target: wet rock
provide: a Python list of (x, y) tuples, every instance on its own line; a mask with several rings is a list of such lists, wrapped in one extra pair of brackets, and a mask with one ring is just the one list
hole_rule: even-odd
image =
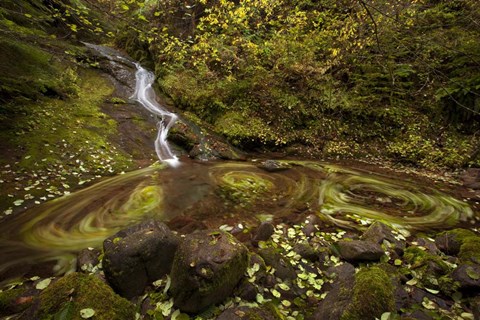
[(369, 241), (357, 240), (342, 240), (337, 242), (337, 245), (340, 256), (343, 259), (350, 262), (367, 261), (376, 261), (380, 259), (385, 253), (381, 246), (377, 243)]
[(319, 231), (319, 227), (317, 226), (320, 226), (322, 222), (318, 217), (317, 215), (312, 214), (308, 216), (305, 222), (305, 225), (302, 230), (305, 235), (310, 236), (314, 234), (318, 231)]
[(139, 295), (143, 292), (147, 284), (159, 279), (170, 271), (174, 255), (178, 245), (179, 239), (164, 223), (153, 220), (149, 220), (121, 231), (110, 237), (104, 241), (104, 250), (103, 267), (106, 278), (114, 290), (122, 296), (129, 298)]
[(31, 282), (18, 287), (7, 289), (4, 288), (4, 290), (0, 292), (0, 317), (8, 316), (19, 313), (25, 310), (33, 305), (35, 300), (40, 292), (39, 290), (35, 289)]
[(303, 258), (312, 262), (316, 262), (320, 259), (320, 255), (319, 254), (312, 246), (307, 243), (298, 243), (294, 245), (293, 250), (295, 252), (301, 256)]
[(391, 244), (394, 250), (398, 255), (402, 254), (406, 244), (402, 241), (396, 239), (392, 229), (388, 226), (380, 222), (375, 222), (364, 232), (361, 238), (362, 240), (371, 241), (376, 243), (381, 244), (386, 240)]
[(321, 320), (325, 319), (336, 320), (341, 318), (344, 312), (351, 302), (353, 294), (353, 290), (355, 282), (355, 268), (350, 263), (345, 263), (341, 265), (327, 269), (327, 274), (335, 280), (325, 299), (319, 303), (311, 319), (314, 320)]
[(294, 268), (291, 264), (289, 260), (284, 258), (278, 251), (273, 248), (266, 248), (259, 250), (259, 254), (264, 260), (267, 265), (269, 265), (275, 269), (275, 276), (283, 280), (292, 279), (296, 279), (296, 273)]
[(468, 188), (475, 189), (477, 190), (480, 189), (480, 168), (469, 168), (460, 177), (463, 182), (463, 185)]
[(184, 312), (197, 313), (211, 305), (221, 302), (227, 297), (231, 295), (235, 287), (239, 282), (248, 267), (248, 249), (227, 232), (205, 230), (193, 234), (187, 235), (179, 247), (172, 266), (171, 277), (171, 293), (174, 298), (175, 305)]
[(416, 245), (421, 247), (425, 248), (427, 252), (433, 254), (433, 255), (437, 255), (441, 252), (440, 251), (434, 242), (428, 239), (422, 238), (417, 238), (411, 243), (416, 243)]
[(252, 308), (244, 306), (240, 307), (231, 308), (226, 310), (217, 317), (216, 320), (255, 320), (259, 319), (268, 320), (276, 320), (280, 318), (275, 315), (269, 310), (265, 308)]
[(266, 160), (261, 163), (258, 167), (268, 172), (275, 172), (284, 171), (290, 169), (292, 166), (288, 163), (282, 161), (272, 160)]
[(480, 296), (478, 296), (474, 298), (470, 301), (470, 307), (474, 316), (474, 319), (480, 319)]
[(77, 256), (77, 271), (82, 272), (92, 272), (94, 267), (98, 265), (99, 263), (99, 257), (101, 252), (99, 250), (92, 248), (87, 248), (80, 251)]
[(451, 276), (454, 280), (459, 282), (461, 289), (467, 289), (480, 290), (480, 265), (470, 264), (461, 264), (452, 272)]
[(438, 248), (444, 253), (448, 255), (456, 255), (458, 254), (460, 250), (461, 242), (454, 233), (444, 232), (440, 234), (435, 238), (435, 242)]
[(260, 241), (267, 241), (273, 235), (274, 231), (274, 227), (272, 223), (268, 222), (262, 222), (257, 229), (255, 234), (252, 240), (252, 245), (257, 246)]
[(428, 314), (427, 314), (425, 310), (414, 310), (416, 311), (406, 313), (403, 315), (402, 315), (401, 319), (410, 320), (433, 320), (434, 318)]

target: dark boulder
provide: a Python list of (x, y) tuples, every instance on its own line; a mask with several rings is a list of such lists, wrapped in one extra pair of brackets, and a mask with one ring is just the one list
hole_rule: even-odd
[(461, 176), (461, 180), (463, 181), (463, 185), (466, 187), (473, 189), (480, 189), (480, 168), (468, 168)]
[(88, 248), (80, 251), (77, 256), (77, 271), (82, 272), (92, 272), (95, 266), (99, 265), (99, 257), (101, 252), (97, 249), (92, 248)]
[(350, 263), (345, 263), (341, 265), (331, 268), (325, 273), (335, 280), (325, 299), (319, 303), (311, 319), (314, 320), (321, 320), (325, 319), (334, 320), (340, 319), (347, 308), (351, 303), (353, 295), (353, 290), (355, 283), (355, 268)]
[(103, 267), (106, 278), (114, 290), (122, 296), (129, 298), (139, 295), (143, 292), (147, 284), (156, 280), (170, 272), (171, 267), (175, 252), (179, 243), (179, 239), (164, 223), (154, 220), (150, 220), (123, 230), (108, 238), (104, 242), (104, 250)]
[(337, 246), (339, 253), (340, 257), (345, 260), (350, 262), (369, 261), (378, 261), (385, 253), (382, 247), (377, 243), (369, 241), (355, 240), (342, 240), (337, 242)]
[(286, 279), (294, 280), (297, 276), (294, 268), (288, 259), (284, 258), (282, 254), (277, 250), (273, 248), (264, 248), (259, 250), (258, 254), (264, 259), (265, 263), (275, 269), (275, 276), (283, 280), (288, 280)]
[(459, 282), (461, 289), (480, 290), (480, 265), (470, 264), (461, 264), (452, 272), (451, 276), (454, 280)]
[(389, 242), (394, 250), (398, 255), (402, 254), (405, 247), (405, 242), (396, 239), (392, 229), (388, 226), (380, 222), (375, 222), (364, 232), (361, 238), (362, 240), (371, 241), (380, 244), (382, 244), (385, 240)]
[(210, 231), (206, 230), (187, 235), (178, 248), (172, 267), (171, 276), (171, 293), (174, 298), (175, 305), (184, 312), (197, 313), (211, 305), (218, 303), (230, 296), (244, 274), (248, 265), (248, 249), (228, 233), (219, 231)]
[(257, 246), (260, 241), (265, 241), (269, 239), (273, 235), (274, 231), (274, 227), (272, 223), (268, 222), (262, 222), (257, 229), (255, 234), (252, 240), (252, 245)]

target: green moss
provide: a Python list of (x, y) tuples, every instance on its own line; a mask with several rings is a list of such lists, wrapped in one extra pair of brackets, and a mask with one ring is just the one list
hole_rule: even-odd
[(395, 312), (395, 307), (394, 288), (388, 274), (379, 267), (363, 268), (356, 274), (354, 290), (352, 303), (349, 306), (341, 318), (342, 320), (365, 319), (370, 319), (379, 318), (385, 312)]
[(472, 236), (468, 237), (465, 237), (461, 246), (460, 249), (458, 256), (462, 261), (467, 262), (480, 263), (480, 237), (476, 236)]
[(457, 256), (464, 262), (480, 263), (480, 238), (477, 234), (472, 231), (466, 229), (458, 228), (457, 229), (449, 230), (442, 233), (443, 234), (447, 234), (452, 237), (454, 241), (458, 242), (460, 245), (460, 250)]
[(246, 146), (254, 144), (275, 144), (275, 136), (270, 127), (259, 118), (250, 115), (246, 115), (235, 111), (234, 111), (223, 114), (215, 123), (215, 130), (227, 137), (227, 139), (235, 145), (241, 145)]
[(51, 285), (41, 293), (39, 300), (39, 308), (37, 313), (37, 317), (43, 319), (55, 319), (61, 315), (69, 314), (68, 319), (76, 320), (75, 319), (81, 320), (80, 310), (87, 308), (92, 308), (95, 312), (95, 319), (100, 320), (130, 320), (135, 318), (135, 309), (133, 305), (125, 299), (115, 294), (111, 288), (99, 279), (94, 276), (80, 273), (73, 273), (62, 278)]

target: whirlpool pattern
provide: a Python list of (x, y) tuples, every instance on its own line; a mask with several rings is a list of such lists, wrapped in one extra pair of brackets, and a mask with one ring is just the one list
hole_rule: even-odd
[(238, 217), (266, 213), (278, 217), (294, 212), (313, 212), (341, 227), (363, 228), (376, 219), (406, 231), (451, 228), (459, 222), (473, 218), (473, 212), (467, 204), (429, 187), (319, 162), (297, 161), (276, 161), (283, 166), (283, 170), (266, 170), (254, 162), (186, 163), (176, 169), (165, 166), (153, 166), (108, 179), (67, 196), (49, 202), (12, 217), (7, 217), (0, 221), (0, 282), (3, 272), (22, 264), (33, 264), (49, 260), (60, 261), (58, 271), (65, 271), (77, 251), (87, 247), (99, 247), (104, 239), (120, 229), (148, 218), (169, 219), (177, 215), (196, 214), (195, 208), (209, 208), (210, 202), (218, 203), (226, 212), (239, 213)]

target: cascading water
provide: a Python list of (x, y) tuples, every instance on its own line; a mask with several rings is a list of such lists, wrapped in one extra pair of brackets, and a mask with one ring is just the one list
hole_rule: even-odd
[(158, 130), (157, 137), (155, 141), (155, 149), (159, 160), (168, 164), (173, 167), (177, 167), (180, 163), (178, 159), (171, 150), (167, 140), (168, 132), (175, 123), (178, 118), (176, 114), (170, 112), (163, 108), (156, 100), (156, 94), (152, 87), (155, 77), (153, 73), (145, 69), (138, 63), (121, 56), (114, 50), (110, 48), (83, 42), (85, 45), (99, 53), (108, 59), (112, 65), (117, 66), (117, 61), (122, 64), (133, 65), (137, 68), (135, 76), (136, 80), (135, 91), (131, 98), (140, 103), (145, 108), (153, 114), (161, 117), (161, 120), (157, 122)]
[(152, 113), (161, 117), (161, 121), (157, 123), (159, 129), (155, 143), (155, 149), (158, 156), (161, 161), (165, 162), (174, 167), (179, 166), (179, 160), (172, 152), (167, 141), (168, 132), (177, 120), (177, 115), (166, 110), (155, 100), (156, 95), (152, 87), (155, 78), (153, 73), (146, 70), (140, 64), (136, 63), (135, 64), (137, 68), (136, 77), (136, 87), (135, 92), (132, 98), (139, 102), (143, 106)]

